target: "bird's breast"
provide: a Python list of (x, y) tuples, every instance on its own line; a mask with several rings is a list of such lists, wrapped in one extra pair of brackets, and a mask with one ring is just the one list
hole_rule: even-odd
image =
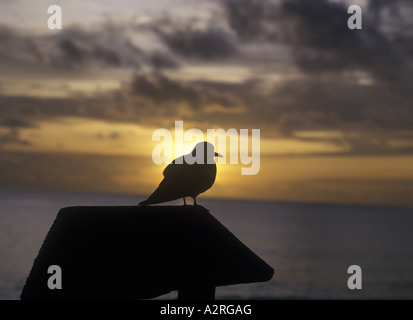
[(191, 196), (196, 196), (201, 193), (209, 189), (213, 184), (215, 180), (216, 176), (216, 164), (207, 164), (199, 165), (195, 164), (190, 166), (192, 168), (188, 169), (192, 172), (188, 176), (187, 184), (190, 197)]

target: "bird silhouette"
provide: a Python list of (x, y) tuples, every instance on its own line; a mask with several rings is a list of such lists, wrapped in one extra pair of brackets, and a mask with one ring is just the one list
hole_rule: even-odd
[(191, 152), (174, 160), (167, 166), (163, 172), (164, 178), (161, 182), (158, 187), (146, 200), (139, 203), (142, 206), (170, 201), (183, 198), (185, 206), (186, 204), (185, 197), (192, 197), (194, 200), (194, 205), (197, 205), (196, 201), (196, 197), (210, 188), (213, 184), (215, 180), (217, 171), (214, 157), (224, 157), (214, 151), (214, 146), (208, 142), (200, 142), (195, 146)]

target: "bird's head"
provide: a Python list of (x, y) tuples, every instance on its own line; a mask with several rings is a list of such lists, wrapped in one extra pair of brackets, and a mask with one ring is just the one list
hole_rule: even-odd
[(214, 147), (211, 143), (204, 141), (206, 142), (201, 142), (196, 145), (195, 146), (192, 151), (192, 157), (198, 159), (202, 159), (204, 160), (203, 164), (211, 164), (215, 163), (214, 158), (215, 157), (223, 157), (222, 155), (216, 152)]

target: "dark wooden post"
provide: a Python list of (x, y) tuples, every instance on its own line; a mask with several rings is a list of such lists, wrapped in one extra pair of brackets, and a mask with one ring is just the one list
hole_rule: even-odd
[[(274, 270), (242, 243), (206, 210), (201, 206), (152, 206), (134, 207), (72, 207), (61, 209), (44, 242), (34, 263), (21, 295), (21, 299), (150, 299), (178, 289), (178, 299), (214, 299), (216, 286), (265, 281), (272, 279)], [(48, 288), (48, 268), (52, 265), (60, 266), (62, 274), (62, 289), (52, 290)]]

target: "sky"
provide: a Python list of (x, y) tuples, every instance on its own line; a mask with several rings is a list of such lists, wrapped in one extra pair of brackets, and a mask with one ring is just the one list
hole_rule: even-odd
[[(150, 194), (162, 179), (163, 166), (152, 162), (152, 151), (158, 142), (152, 140), (152, 133), (158, 128), (174, 129), (175, 121), (184, 121), (184, 130), (198, 128), (205, 132), (209, 129), (260, 129), (260, 172), (256, 175), (241, 175), (242, 164), (219, 164), (215, 185), (200, 197), (381, 205), (413, 206), (413, 2), (406, 0), (320, 0), (316, 1), (296, 0), (185, 0), (131, 1), (84, 0), (58, 1), (1, 0), (0, 9), (0, 188), (18, 188), (96, 192)], [(49, 30), (47, 8), (54, 3), (62, 7), (63, 25), (62, 30)], [(349, 30), (347, 7), (357, 3), (362, 9), (362, 30)], [(183, 146), (187, 151), (195, 144), (188, 142)]]

